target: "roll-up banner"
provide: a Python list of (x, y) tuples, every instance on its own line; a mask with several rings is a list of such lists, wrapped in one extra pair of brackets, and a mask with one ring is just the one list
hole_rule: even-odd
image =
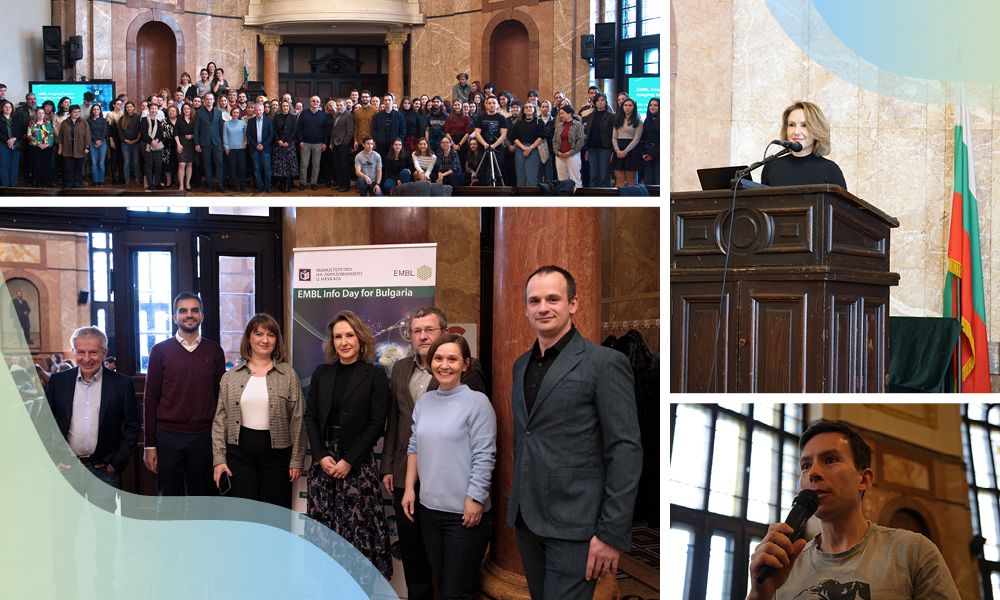
[[(373, 333), (376, 341), (376, 363), (390, 375), (394, 362), (409, 354), (411, 348), (408, 332), (409, 317), (418, 307), (435, 304), (436, 244), (294, 248), (291, 348), (292, 363), (307, 393), (311, 375), (317, 366), (327, 362), (323, 347), (328, 323), (339, 312), (349, 310), (357, 314)], [(383, 500), (393, 548), (394, 568), (393, 587), (405, 594), (391, 499), (383, 490)], [(304, 476), (296, 482), (293, 508), (303, 514), (306, 510), (306, 484)], [(380, 461), (382, 444), (381, 439), (375, 447), (376, 459)]]

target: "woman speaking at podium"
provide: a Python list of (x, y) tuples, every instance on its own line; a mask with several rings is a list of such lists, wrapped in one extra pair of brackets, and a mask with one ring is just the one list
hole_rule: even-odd
[(820, 108), (811, 102), (799, 101), (789, 106), (784, 110), (780, 137), (782, 141), (796, 142), (802, 145), (801, 151), (794, 151), (765, 165), (761, 175), (761, 183), (770, 186), (785, 186), (819, 184), (827, 183), (837, 185), (846, 190), (846, 182), (842, 172), (838, 165), (825, 157), (831, 150), (829, 125)]

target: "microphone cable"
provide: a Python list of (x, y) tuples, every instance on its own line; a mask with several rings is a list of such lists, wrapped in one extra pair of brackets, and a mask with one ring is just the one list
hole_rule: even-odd
[[(725, 300), (725, 288), (728, 272), (728, 266), (731, 250), (731, 237), (733, 226), (735, 219), (735, 208), (737, 193), (741, 180), (751, 174), (747, 173), (738, 177), (733, 187), (733, 194), (729, 229), (725, 251), (726, 255), (723, 272), (722, 287), (720, 294), (719, 309), (717, 324), (713, 348), (712, 360), (705, 393), (711, 393), (712, 379), (714, 372), (716, 362), (719, 340), (719, 336), (721, 329), (721, 323), (723, 319), (723, 307)], [(773, 141), (766, 146), (764, 153), (766, 159), (768, 150), (773, 143)]]

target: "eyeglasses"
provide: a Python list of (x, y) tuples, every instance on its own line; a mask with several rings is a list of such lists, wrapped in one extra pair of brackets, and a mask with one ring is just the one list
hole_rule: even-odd
[(411, 329), (411, 336), (419, 336), (424, 333), (430, 335), (436, 332), (441, 330), (441, 328), (436, 328), (431, 327), (423, 329)]

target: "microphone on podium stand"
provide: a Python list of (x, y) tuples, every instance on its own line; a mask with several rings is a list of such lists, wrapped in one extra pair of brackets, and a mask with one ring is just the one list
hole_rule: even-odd
[[(786, 518), (785, 523), (792, 527), (793, 533), (789, 538), (793, 544), (800, 536), (806, 522), (815, 512), (818, 506), (818, 496), (815, 491), (808, 489), (803, 490), (794, 498), (792, 506)], [(757, 583), (762, 583), (775, 572), (775, 568), (769, 565), (765, 565), (760, 570), (756, 577)]]
[(778, 140), (773, 140), (769, 143), (768, 148), (771, 144), (782, 146), (784, 150), (769, 156), (736, 173), (736, 177), (731, 182), (731, 189), (742, 189), (756, 187), (767, 187), (748, 179), (750, 173), (754, 170), (777, 158), (784, 156), (792, 152), (797, 152), (802, 150), (802, 145), (797, 142), (790, 142)]

